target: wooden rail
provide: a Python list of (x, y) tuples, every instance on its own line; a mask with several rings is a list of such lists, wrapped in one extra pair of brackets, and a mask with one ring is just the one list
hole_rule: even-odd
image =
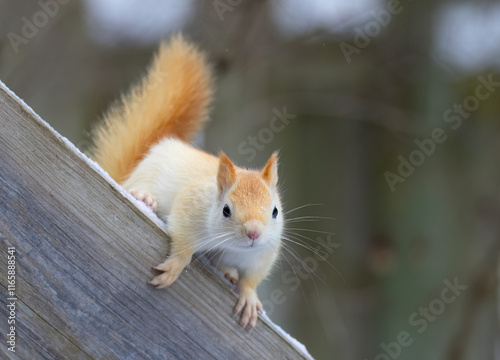
[[(100, 173), (90, 166), (88, 160), (45, 123), (28, 107), (0, 82), (0, 196), (1, 284), (4, 303), (8, 297), (7, 266), (7, 247), (14, 247), (16, 259), (15, 307), (15, 354), (3, 340), (0, 358), (29, 359), (303, 359), (307, 357), (282, 335), (265, 319), (261, 319), (255, 329), (250, 332), (241, 328), (231, 314), (236, 298), (227, 285), (199, 262), (192, 263), (175, 284), (167, 289), (157, 290), (146, 283), (152, 277), (151, 266), (162, 261), (168, 251), (166, 234)], [(2, 305), (1, 327), (4, 339), (10, 310)]]

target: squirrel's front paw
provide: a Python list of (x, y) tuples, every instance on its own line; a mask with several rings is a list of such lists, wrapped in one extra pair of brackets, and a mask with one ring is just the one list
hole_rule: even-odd
[(131, 195), (138, 200), (143, 202), (155, 213), (158, 207), (158, 203), (156, 199), (149, 191), (139, 190), (133, 189), (129, 191)]
[(263, 306), (258, 298), (256, 293), (254, 292), (248, 294), (241, 294), (239, 299), (235, 306), (234, 310), (234, 314), (238, 314), (241, 310), (242, 311), (239, 322), (241, 326), (246, 327), (247, 325), (251, 328), (255, 327), (258, 319), (258, 311), (263, 312)]
[(163, 288), (172, 284), (179, 276), (183, 270), (187, 265), (185, 261), (176, 257), (168, 259), (164, 262), (155, 267), (156, 270), (163, 271), (163, 273), (153, 278), (149, 283), (159, 288)]

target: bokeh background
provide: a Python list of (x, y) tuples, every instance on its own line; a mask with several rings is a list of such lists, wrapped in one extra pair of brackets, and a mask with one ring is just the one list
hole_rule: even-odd
[[(159, 41), (181, 31), (208, 53), (217, 76), (217, 92), (211, 119), (198, 143), (212, 153), (222, 149), (240, 166), (261, 167), (275, 148), (281, 151), (280, 176), (287, 210), (310, 204), (289, 213), (291, 233), (282, 258), (271, 278), (258, 290), (270, 317), (305, 345), (316, 359), (500, 359), (499, 303), (500, 203), (500, 5), (498, 1), (384, 0), (277, 0), (273, 1), (227, 0), (191, 1), (157, 0), (61, 0), (23, 1), (0, 1), (0, 79), (63, 135), (84, 151), (88, 150), (90, 128), (119, 94), (143, 74)], [(277, 130), (270, 125), (274, 115), (286, 112), (290, 122)], [(255, 149), (255, 159), (248, 149)]]

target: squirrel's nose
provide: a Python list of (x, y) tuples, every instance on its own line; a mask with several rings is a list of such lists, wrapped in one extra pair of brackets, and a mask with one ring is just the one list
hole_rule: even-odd
[(246, 234), (251, 240), (256, 240), (260, 235), (260, 233), (258, 231), (254, 230), (248, 230), (247, 229)]
[(247, 221), (244, 225), (244, 232), (248, 238), (254, 241), (258, 239), (259, 238), (261, 234), (263, 229), (263, 225), (258, 221), (254, 220), (249, 220), (251, 221)]

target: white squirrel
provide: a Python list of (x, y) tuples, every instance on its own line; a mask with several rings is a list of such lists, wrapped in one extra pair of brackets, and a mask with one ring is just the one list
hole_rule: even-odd
[(149, 282), (159, 288), (171, 285), (191, 261), (195, 252), (207, 251), (212, 264), (225, 274), (239, 288), (239, 299), (234, 308), (234, 314), (241, 312), (240, 325), (254, 327), (263, 308), (256, 291), (257, 286), (268, 275), (280, 252), (284, 219), (278, 190), (277, 153), (272, 155), (262, 170), (249, 170), (235, 166), (222, 151), (218, 157), (196, 149), (188, 143), (206, 119), (213, 92), (212, 77), (204, 55), (180, 36), (176, 36), (169, 42), (161, 45), (148, 73), (139, 84), (110, 109), (93, 134), (94, 147), (91, 155), (109, 174), (135, 197), (153, 209), (168, 225), (168, 231), (171, 238), (169, 258), (154, 268), (163, 272)]

